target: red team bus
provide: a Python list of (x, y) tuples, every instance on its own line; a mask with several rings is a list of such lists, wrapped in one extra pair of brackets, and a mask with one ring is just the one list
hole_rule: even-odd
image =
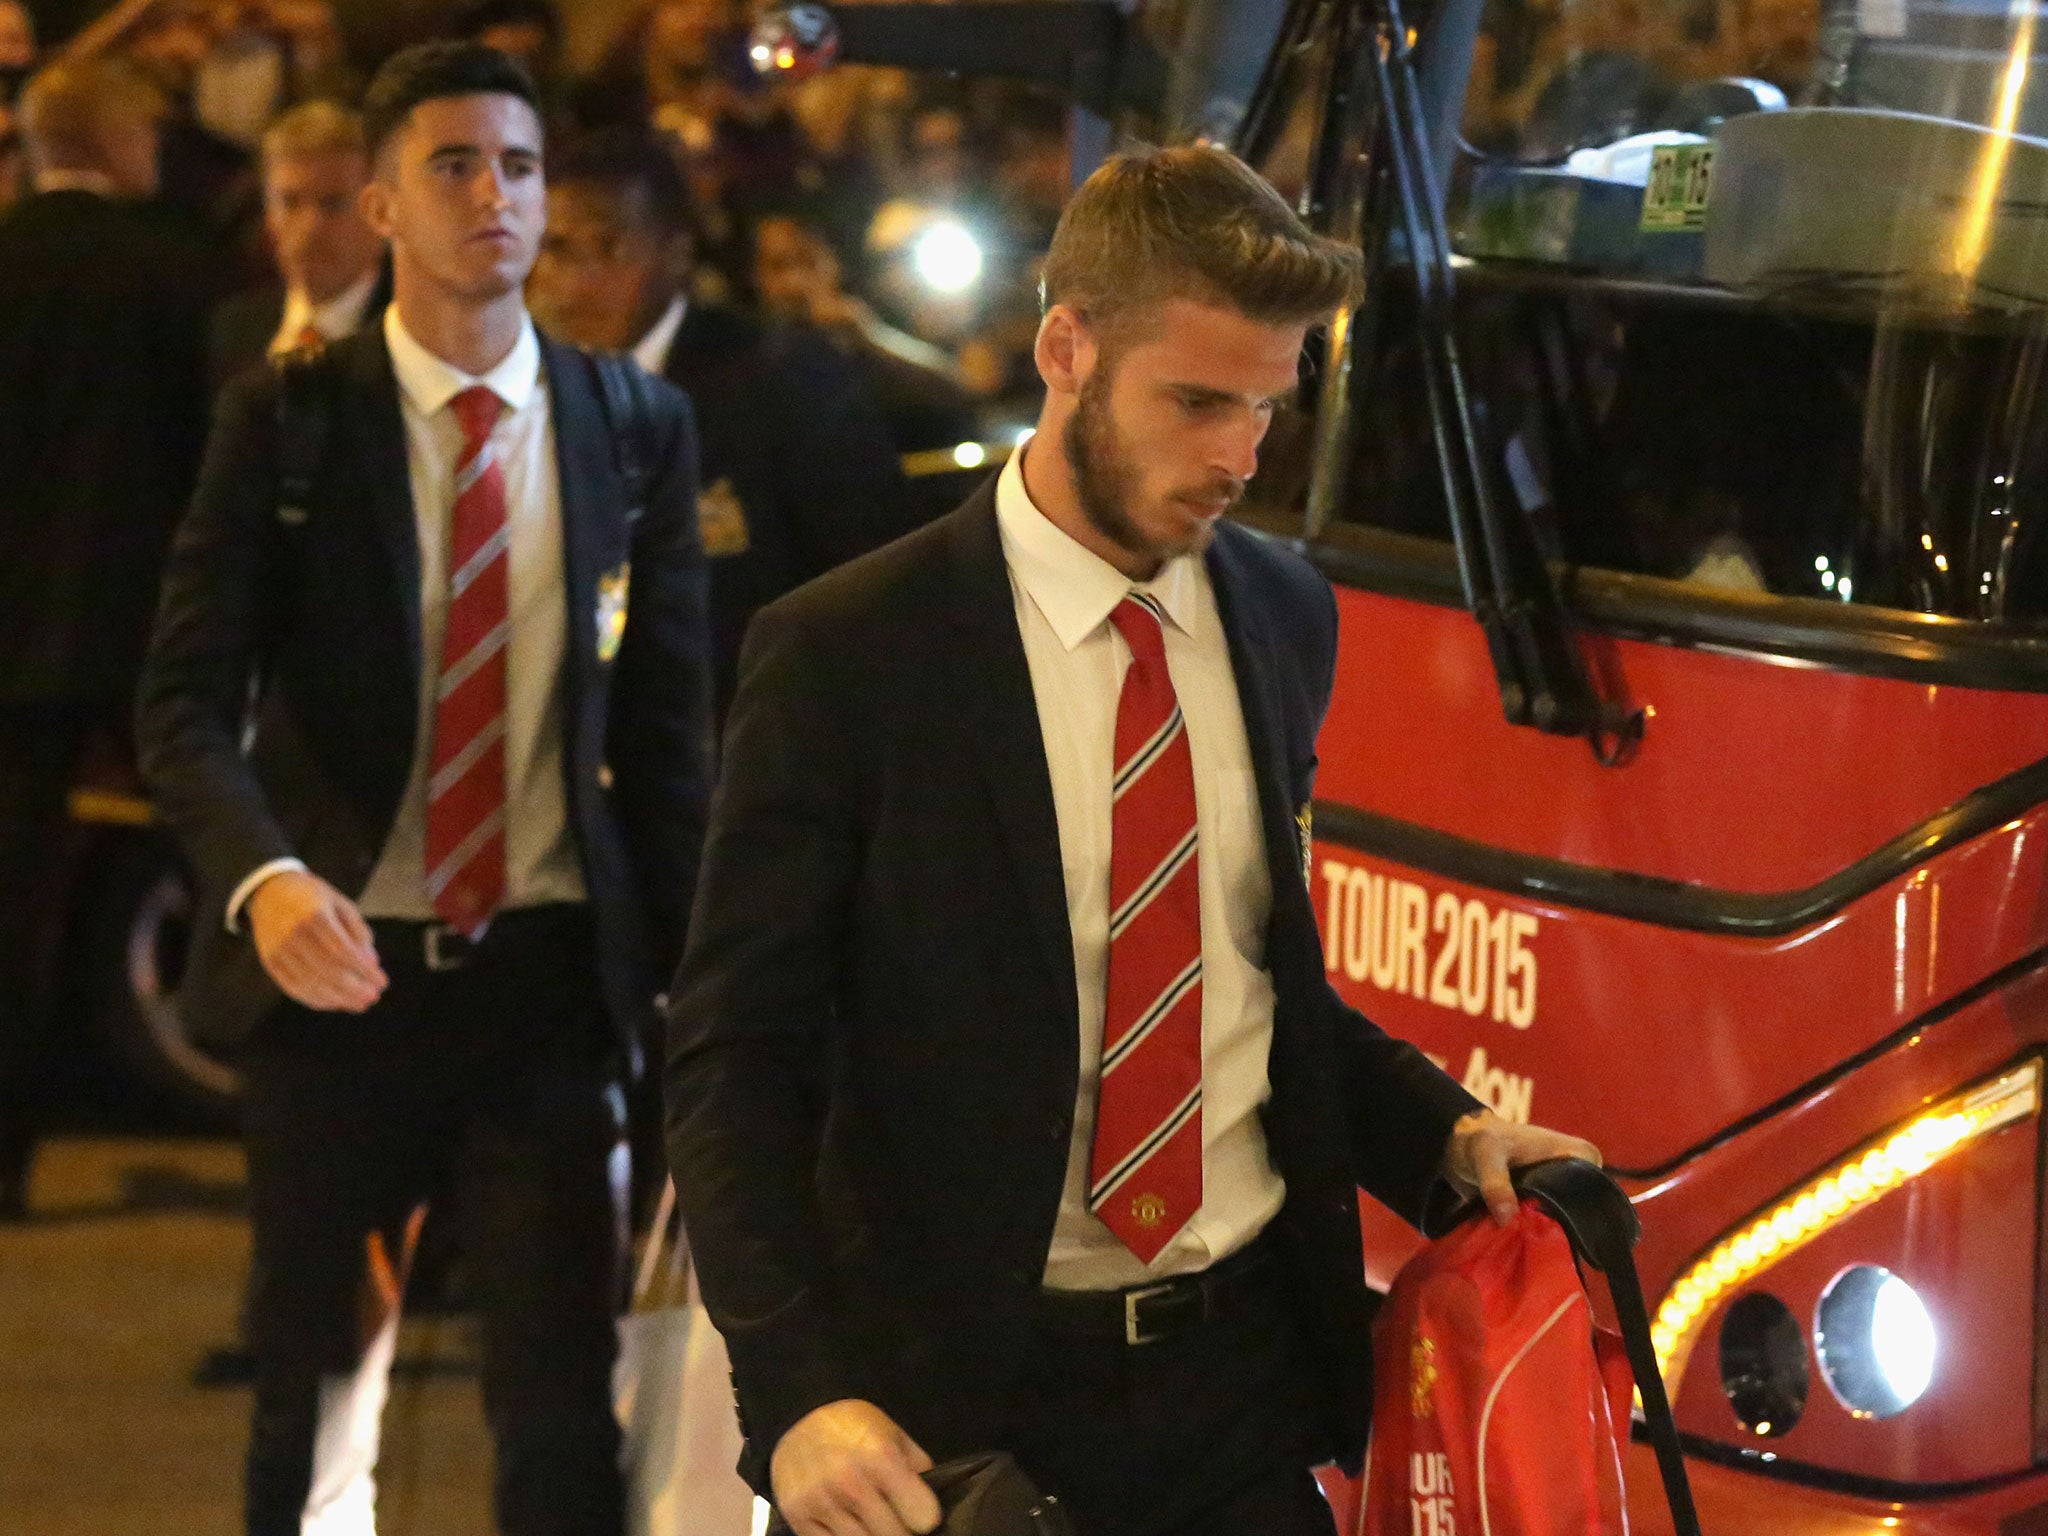
[[(1257, 13), (1273, 44), (1231, 137), (1332, 230), (1357, 230), (1372, 264), (1367, 300), (1331, 328), (1309, 424), (1275, 439), (1246, 520), (1307, 552), (1335, 585), (1344, 628), (1335, 699), (1323, 734), (1310, 872), (1331, 980), (1370, 1017), (1422, 1046), (1500, 1114), (1595, 1139), (1641, 1214), (1640, 1267), (1705, 1529), (1730, 1536), (1900, 1532), (1979, 1536), (2048, 1532), (2040, 1102), (2048, 1013), (2048, 374), (2048, 95), (2035, 87), (2033, 3), (1675, 4), (1661, 0), (1445, 1), (1426, 12), (1316, 1)], [(1383, 1286), (1419, 1239), (1368, 1202), (1368, 1264)], [(1630, 1478), (1639, 1529), (1670, 1529), (1646, 1447)]]

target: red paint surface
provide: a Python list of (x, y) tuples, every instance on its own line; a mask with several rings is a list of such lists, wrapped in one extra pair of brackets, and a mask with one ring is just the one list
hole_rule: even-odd
[[(2024, 968), (2048, 943), (2048, 807), (1954, 848), (1806, 930), (1771, 940), (1687, 933), (1485, 891), (1319, 841), (1310, 878), (1334, 984), (1379, 1024), (1418, 1043), (1500, 1106), (1595, 1139), (1615, 1166), (1659, 1174), (1626, 1180), (1645, 1224), (1637, 1259), (1652, 1309), (1689, 1262), (1802, 1180), (1956, 1090), (2048, 1045), (2048, 972)], [(1602, 643), (1651, 717), (1642, 753), (1624, 769), (1601, 769), (1583, 744), (1504, 725), (1479, 631), (1462, 612), (1341, 590), (1344, 636), (1336, 698), (1321, 742), (1320, 796), (1504, 849), (1748, 893), (1808, 888), (1998, 778), (2048, 755), (2048, 697), (1904, 683), (1644, 643)], [(1708, 1532), (1830, 1536), (1898, 1530), (1929, 1536), (1990, 1536), (2031, 1510), (2048, 1534), (2048, 1477), (2032, 1473), (2038, 1122), (2027, 1121), (1894, 1192), (1756, 1279), (1808, 1322), (1822, 1286), (1848, 1263), (1879, 1263), (1910, 1279), (1934, 1309), (1943, 1349), (1928, 1397), (1889, 1422), (1852, 1419), (1814, 1371), (1806, 1419), (1768, 1449), (1837, 1472), (1921, 1485), (2003, 1478), (1994, 1491), (1890, 1506), (1751, 1472), (1692, 1462)], [(1475, 982), (1493, 966), (1503, 913), (1535, 918), (1536, 1009), (1522, 1027), (1495, 1007), (1502, 978), (1448, 1000), (1433, 988), (1375, 975), (1370, 929), (1350, 911), (1356, 871), (1422, 887), (1432, 916), (1445, 895), (1487, 931), (1476, 967), (1446, 973)], [(1761, 1444), (1736, 1423), (1718, 1383), (1718, 1313), (1708, 1321), (1677, 1399), (1682, 1429), (1735, 1448)], [(1369, 1202), (1363, 1216), (1371, 1277), (1383, 1286), (1419, 1240)], [(1668, 1530), (1648, 1453), (1636, 1457), (1633, 1505), (1645, 1531)], [(2008, 979), (1963, 1006), (1956, 1000), (2010, 966)], [(1444, 940), (1432, 927), (1423, 959), (1434, 973)]]
[(1606, 642), (1633, 701), (1651, 710), (1642, 750), (1626, 768), (1601, 768), (1584, 743), (1505, 724), (1480, 631), (1463, 612), (1340, 587), (1341, 642), (1337, 691), (1322, 738), (1318, 795), (1510, 850), (1745, 892), (1778, 892), (1811, 886), (1990, 781), (2048, 755), (2048, 697), (1932, 686), (1641, 642)]

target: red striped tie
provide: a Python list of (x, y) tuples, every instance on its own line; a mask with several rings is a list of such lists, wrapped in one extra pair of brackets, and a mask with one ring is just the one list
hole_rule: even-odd
[(505, 792), (506, 650), (509, 634), (509, 534), (503, 473), (489, 437), (500, 413), (500, 400), (486, 387), (473, 385), (451, 401), (465, 439), (456, 475), (450, 543), (447, 619), (439, 672), (426, 826), (427, 887), (436, 912), (455, 930), (473, 938), (481, 934), (503, 899), (505, 880)]
[(1164, 654), (1160, 612), (1151, 598), (1133, 593), (1109, 617), (1132, 651), (1117, 710), (1113, 789), (1109, 956), (1101, 1083), (1091, 1164), (1089, 1206), (1138, 1258), (1149, 1263), (1198, 1210), (1202, 1197), (1201, 1033), (1202, 975), (1196, 808), (1190, 749)]

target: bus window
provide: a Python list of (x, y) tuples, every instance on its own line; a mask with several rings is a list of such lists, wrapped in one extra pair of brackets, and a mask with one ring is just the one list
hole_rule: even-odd
[[(2048, 227), (2048, 90), (2036, 89), (2035, 8), (1919, 0), (1491, 0), (1474, 57), (1445, 198), (1460, 291), (1455, 326), (1500, 500), (1532, 519), (1547, 550), (1568, 562), (1693, 583), (1702, 589), (1775, 594), (2035, 628), (2048, 614)], [(1396, 247), (1354, 373), (1355, 451), (1340, 519), (1430, 538), (1449, 538), (1421, 370), (1413, 285)]]

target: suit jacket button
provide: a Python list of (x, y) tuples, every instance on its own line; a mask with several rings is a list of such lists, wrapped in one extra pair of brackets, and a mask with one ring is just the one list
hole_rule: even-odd
[(1046, 1128), (1048, 1139), (1055, 1144), (1064, 1144), (1071, 1138), (1070, 1126), (1061, 1118), (1056, 1116), (1048, 1120)]
[(596, 778), (598, 785), (602, 790), (609, 791), (614, 787), (614, 774), (611, 766), (607, 763), (601, 763), (597, 769)]

